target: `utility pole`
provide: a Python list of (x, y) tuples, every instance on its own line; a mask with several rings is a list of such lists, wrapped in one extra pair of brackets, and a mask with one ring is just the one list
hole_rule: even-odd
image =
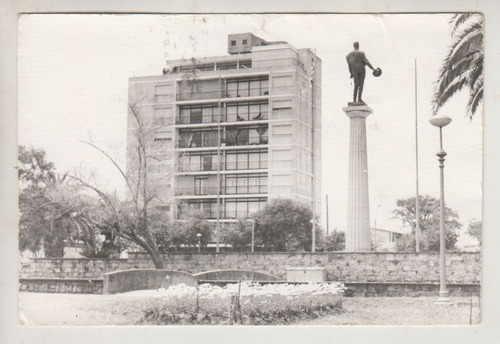
[(326, 233), (328, 236), (329, 232), (329, 213), (328, 198), (328, 194), (326, 194)]
[(420, 209), (419, 202), (419, 188), (418, 157), (418, 119), (417, 112), (418, 114), (417, 108), (418, 110), (417, 103), (417, 61), (415, 58), (415, 134), (416, 146), (415, 144), (416, 152), (416, 208), (415, 212), (416, 220), (415, 219), (416, 226), (415, 230), (416, 246), (416, 251), (418, 254), (420, 247), (420, 236), (419, 213)]
[(218, 115), (217, 138), (217, 205), (216, 210), (217, 208), (216, 233), (216, 252), (219, 253), (220, 251), (220, 213), (221, 209), (220, 205), (221, 183), (220, 173), (221, 167), (221, 160), (220, 156), (221, 150), (221, 116), (222, 118), (221, 109), (221, 95), (222, 91), (221, 86), (221, 77), (219, 74), (218, 85), (219, 90), (218, 105)]

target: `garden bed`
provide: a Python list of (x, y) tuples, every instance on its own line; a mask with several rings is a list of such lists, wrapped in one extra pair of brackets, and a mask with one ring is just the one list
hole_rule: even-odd
[(246, 282), (235, 284), (229, 284), (223, 287), (204, 284), (197, 288), (182, 286), (176, 286), (163, 290), (153, 291), (164, 297), (153, 301), (144, 308), (140, 323), (145, 324), (178, 325), (203, 325), (207, 324), (218, 325), (232, 324), (253, 325), (275, 325), (288, 324), (300, 321), (319, 318), (328, 315), (337, 314), (342, 311), (343, 284), (335, 283), (315, 283), (294, 285), (288, 284), (272, 284), (262, 285)]

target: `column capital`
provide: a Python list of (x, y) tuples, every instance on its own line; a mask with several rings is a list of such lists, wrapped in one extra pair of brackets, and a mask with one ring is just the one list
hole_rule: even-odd
[(350, 105), (346, 107), (343, 107), (343, 110), (349, 118), (358, 118), (362, 117), (365, 118), (369, 116), (373, 111), (371, 108), (366, 105)]

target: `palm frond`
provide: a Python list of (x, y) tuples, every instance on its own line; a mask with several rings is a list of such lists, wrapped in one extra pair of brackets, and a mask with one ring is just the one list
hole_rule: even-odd
[(465, 23), (473, 19), (477, 21), (482, 23), (483, 19), (483, 15), (480, 13), (467, 12), (469, 13), (462, 13), (454, 15), (452, 18), (448, 23), (452, 26), (451, 35), (455, 35), (463, 23)]
[(480, 81), (476, 89), (472, 90), (471, 91), (471, 95), (468, 100), (467, 107), (467, 113), (469, 117), (470, 121), (472, 118), (476, 112), (480, 103), (482, 102), (483, 96), (483, 83), (484, 82)]
[(466, 85), (470, 90), (470, 97), (467, 111), (470, 117), (472, 117), (482, 99), (482, 81), (484, 77), (483, 66), (483, 18), (481, 14), (473, 13), (456, 14), (451, 20), (452, 32), (454, 38), (447, 55), (444, 60), (436, 83), (434, 95), (432, 100), (433, 114), (435, 115), (442, 106), (455, 94), (461, 90)]
[(457, 61), (465, 55), (469, 53), (477, 50), (482, 49), (483, 37), (482, 27), (480, 24), (476, 23), (465, 30), (456, 36), (450, 50), (448, 57), (450, 63)]
[(473, 91), (474, 90), (478, 88), (478, 84), (482, 85), (484, 77), (484, 70), (483, 66), (484, 54), (476, 54), (478, 55), (474, 56), (471, 62), (471, 72), (469, 84), (469, 85)]
[(468, 85), (468, 81), (466, 75), (462, 74), (457, 76), (450, 82), (445, 87), (442, 92), (436, 93), (433, 99), (433, 114), (435, 115), (440, 108), (456, 93), (461, 90), (464, 86)]

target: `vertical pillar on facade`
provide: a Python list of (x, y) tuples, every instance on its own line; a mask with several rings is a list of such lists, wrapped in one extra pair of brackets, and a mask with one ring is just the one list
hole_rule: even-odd
[(348, 107), (342, 109), (350, 119), (349, 169), (348, 188), (348, 214), (346, 236), (346, 251), (352, 252), (367, 251), (371, 251), (371, 241), (369, 211), (368, 167), (367, 158), (366, 118), (374, 111), (365, 104), (349, 103)]

